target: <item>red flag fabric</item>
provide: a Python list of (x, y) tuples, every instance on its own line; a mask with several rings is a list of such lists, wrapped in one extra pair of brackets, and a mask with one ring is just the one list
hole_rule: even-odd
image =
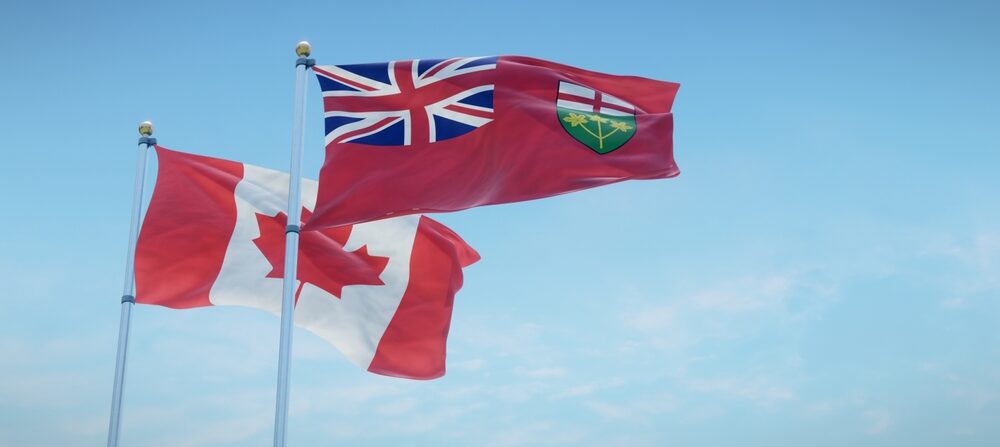
[[(295, 322), (333, 344), (355, 363), (373, 373), (415, 379), (433, 379), (445, 373), (446, 344), (454, 296), (463, 284), (462, 268), (476, 262), (480, 256), (449, 228), (425, 216), (408, 216), (376, 222), (301, 233)], [(288, 174), (246, 164), (157, 148), (158, 170), (155, 189), (141, 229), (136, 250), (136, 302), (176, 308), (228, 305), (257, 307), (280, 315), (288, 185)], [(316, 197), (316, 181), (304, 180), (301, 188), (304, 219), (312, 212)]]
[(323, 92), (326, 124), (326, 157), (319, 179), (319, 195), (316, 209), (306, 227), (323, 228), (415, 213), (454, 211), (477, 206), (535, 199), (631, 179), (667, 178), (680, 174), (673, 157), (673, 117), (670, 109), (680, 84), (629, 76), (614, 76), (528, 57), (504, 56), (496, 57), (398, 61), (373, 64), (314, 66)]

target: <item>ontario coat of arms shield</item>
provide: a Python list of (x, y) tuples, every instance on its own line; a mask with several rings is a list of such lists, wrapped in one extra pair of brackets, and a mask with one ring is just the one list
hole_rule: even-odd
[(590, 88), (565, 81), (560, 81), (556, 105), (558, 118), (563, 128), (574, 138), (598, 154), (606, 154), (619, 148), (631, 139), (636, 131), (635, 106), (613, 96)]

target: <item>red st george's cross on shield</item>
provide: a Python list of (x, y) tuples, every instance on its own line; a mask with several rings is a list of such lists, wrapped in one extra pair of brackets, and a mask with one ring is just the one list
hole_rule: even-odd
[(602, 92), (575, 85), (570, 83), (561, 82), (559, 96), (560, 102), (575, 102), (586, 107), (589, 106), (591, 112), (618, 115), (634, 115), (634, 107), (615, 97), (611, 97), (605, 102), (606, 95)]

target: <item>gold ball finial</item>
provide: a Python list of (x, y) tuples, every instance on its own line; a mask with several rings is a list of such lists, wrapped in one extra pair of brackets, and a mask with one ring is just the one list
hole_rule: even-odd
[(148, 137), (153, 134), (153, 124), (149, 121), (143, 121), (139, 126), (138, 130), (141, 136)]
[(308, 57), (311, 53), (311, 46), (309, 42), (305, 41), (302, 41), (297, 44), (296, 49), (296, 54), (300, 57)]

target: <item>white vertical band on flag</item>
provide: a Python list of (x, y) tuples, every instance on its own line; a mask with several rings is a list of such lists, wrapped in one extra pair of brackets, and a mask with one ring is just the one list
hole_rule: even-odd
[[(344, 248), (350, 252), (367, 245), (369, 255), (390, 258), (380, 277), (383, 285), (346, 285), (339, 298), (307, 283), (300, 294), (294, 317), (295, 324), (314, 333), (334, 345), (359, 367), (367, 368), (372, 360), (379, 342), (397, 309), (409, 282), (410, 258), (420, 216), (403, 216), (354, 226)], [(288, 189), (288, 175), (281, 172), (244, 164), (244, 178), (235, 187), (236, 222), (219, 274), (209, 294), (212, 305), (231, 305), (255, 307), (279, 315), (281, 310), (282, 278), (267, 278), (273, 267), (253, 241), (260, 236), (257, 214), (274, 216), (285, 211)], [(301, 190), (302, 204), (305, 209), (312, 210), (317, 198), (317, 182), (303, 179)]]
[(396, 218), (355, 225), (344, 248), (349, 252), (367, 245), (369, 255), (389, 257), (388, 263), (380, 276), (384, 285), (349, 285), (344, 287), (339, 299), (323, 290), (308, 283), (304, 286), (297, 305), (296, 324), (306, 328), (334, 345), (354, 363), (366, 370), (371, 363), (380, 341), (400, 304), (409, 282), (410, 274), (410, 259), (420, 216), (405, 216)]
[[(273, 267), (253, 242), (260, 234), (257, 218), (258, 213), (273, 217), (279, 213), (284, 213), (287, 206), (288, 184), (288, 175), (281, 172), (244, 164), (244, 178), (238, 183), (234, 192), (236, 208), (236, 220), (233, 233), (219, 275), (210, 292), (210, 300), (213, 305), (234, 305), (255, 307), (280, 315), (281, 307), (282, 278), (265, 278)], [(301, 188), (302, 204), (310, 210), (316, 202), (317, 182), (304, 180)]]

